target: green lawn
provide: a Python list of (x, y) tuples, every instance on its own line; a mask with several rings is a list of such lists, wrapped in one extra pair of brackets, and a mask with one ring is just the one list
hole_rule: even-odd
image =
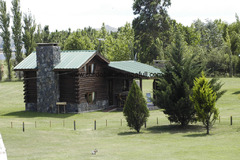
[[(89, 160), (94, 159), (109, 160), (122, 160), (135, 159), (140, 160), (153, 159), (174, 160), (199, 159), (224, 160), (239, 159), (240, 155), (240, 115), (240, 78), (223, 78), (221, 79), (225, 84), (223, 88), (228, 90), (226, 94), (218, 101), (217, 105), (220, 110), (221, 122), (217, 121), (207, 137), (201, 123), (194, 124), (184, 129), (179, 128), (179, 126), (169, 123), (165, 115), (159, 110), (150, 112), (150, 117), (147, 124), (147, 129), (143, 128), (141, 133), (137, 134), (132, 130), (127, 127), (122, 112), (96, 112), (76, 114), (62, 114), (58, 115), (54, 114), (24, 112), (24, 105), (22, 92), (23, 88), (22, 82), (0, 82), (0, 129), (7, 152), (9, 160)], [(143, 81), (143, 92), (151, 92), (151, 80)], [(233, 115), (233, 126), (230, 126), (229, 116)], [(73, 131), (73, 121), (76, 120), (77, 130)], [(91, 153), (96, 147), (99, 152), (95, 155), (91, 155)], [(97, 120), (97, 130), (94, 130), (94, 120)], [(25, 122), (25, 132), (22, 132), (22, 123)], [(123, 119), (123, 126), (121, 126), (121, 119)], [(159, 123), (157, 126), (157, 117)], [(11, 121), (13, 125), (11, 129)], [(37, 125), (35, 129), (35, 121)]]

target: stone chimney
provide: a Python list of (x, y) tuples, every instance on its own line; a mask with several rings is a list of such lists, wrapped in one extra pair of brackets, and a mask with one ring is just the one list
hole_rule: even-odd
[(57, 112), (56, 103), (59, 99), (59, 79), (57, 75), (53, 70), (56, 65), (60, 62), (60, 47), (53, 43), (42, 43), (38, 45), (36, 49), (37, 63), (37, 111), (40, 112), (44, 112), (55, 113)]

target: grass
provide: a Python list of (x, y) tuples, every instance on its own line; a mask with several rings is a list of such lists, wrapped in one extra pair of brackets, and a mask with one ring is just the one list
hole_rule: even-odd
[[(151, 159), (183, 160), (188, 159), (198, 160), (202, 159), (221, 160), (226, 159), (230, 160), (239, 159), (240, 138), (239, 134), (240, 130), (240, 106), (240, 78), (222, 78), (221, 80), (226, 84), (222, 87), (228, 91), (217, 103), (220, 112), (221, 122), (217, 121), (215, 125), (210, 131), (209, 137), (204, 133), (206, 132), (201, 123), (191, 125), (183, 129), (174, 124), (170, 124), (165, 115), (160, 110), (150, 111), (150, 117), (147, 123), (147, 129), (143, 127), (139, 135), (134, 130), (130, 130), (126, 125), (122, 112), (96, 112), (76, 114), (57, 114), (40, 113), (24, 112), (24, 105), (22, 92), (23, 88), (22, 82), (0, 82), (0, 129), (7, 152), (8, 160), (76, 160), (109, 159), (113, 160), (136, 159), (140, 160)], [(151, 80), (143, 81), (143, 89), (144, 93), (151, 92)], [(99, 152), (95, 155), (91, 155), (91, 151), (97, 148)], [(73, 121), (76, 120), (77, 130), (73, 130)], [(233, 124), (231, 127), (229, 117), (233, 115)], [(97, 130), (94, 130), (94, 120), (97, 120)], [(22, 131), (22, 123), (25, 122), (25, 132)], [(123, 121), (123, 126), (121, 126), (121, 118)], [(159, 122), (157, 125), (157, 117)], [(11, 129), (11, 121), (13, 125)], [(37, 125), (35, 129), (35, 121)]]

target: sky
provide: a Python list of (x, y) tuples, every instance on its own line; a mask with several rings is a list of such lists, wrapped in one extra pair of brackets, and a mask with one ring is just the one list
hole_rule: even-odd
[[(133, 0), (20, 0), (21, 4), (21, 9), (23, 13), (31, 12), (35, 19), (37, 24), (41, 24), (42, 27), (49, 24), (50, 31), (61, 30), (68, 30), (69, 27), (73, 30), (80, 29), (90, 26), (93, 28), (100, 28), (103, 22), (107, 25), (117, 28), (123, 26), (128, 22), (131, 23), (135, 16), (133, 14), (132, 8)], [(236, 12), (240, 17), (240, 1), (238, 0), (171, 0), (172, 4), (170, 8), (169, 6), (168, 12), (171, 18), (176, 20), (184, 25), (190, 25), (194, 20), (201, 19), (203, 22), (207, 19), (211, 20), (220, 19), (220, 18), (227, 23), (231, 23), (235, 21), (235, 16)], [(6, 0), (9, 12), (10, 12), (11, 0)]]

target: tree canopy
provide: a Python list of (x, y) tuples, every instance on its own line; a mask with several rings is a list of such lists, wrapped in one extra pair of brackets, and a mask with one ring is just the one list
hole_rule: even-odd
[(198, 78), (195, 79), (193, 88), (193, 92), (190, 98), (194, 105), (196, 111), (197, 119), (201, 122), (203, 123), (206, 128), (207, 132), (208, 135), (209, 133), (210, 127), (213, 125), (218, 117), (219, 113), (218, 109), (215, 107), (216, 99), (217, 101), (217, 96), (216, 94), (211, 87), (211, 85), (205, 77), (204, 73), (202, 71), (202, 76)]
[(151, 0), (153, 1), (145, 0), (135, 0), (133, 6), (133, 12), (137, 17), (132, 21), (135, 37), (134, 36), (135, 40), (136, 51), (139, 55), (138, 56), (140, 61), (145, 63), (147, 62), (151, 63), (158, 55), (157, 49), (156, 46), (156, 40), (157, 38), (162, 41), (164, 45), (168, 43), (170, 24), (169, 19), (170, 21), (170, 19), (167, 13), (167, 8), (171, 5), (171, 1), (169, 0)]
[(163, 71), (163, 75), (158, 80), (157, 88), (158, 89), (154, 90), (156, 96), (155, 103), (159, 108), (163, 109), (164, 114), (168, 116), (169, 121), (179, 123), (183, 126), (187, 125), (191, 122), (196, 121), (195, 114), (195, 110), (193, 104), (190, 100), (189, 97), (191, 93), (191, 90), (193, 86), (193, 80), (201, 74), (202, 68), (199, 64), (195, 57), (193, 53), (189, 56), (188, 50), (181, 34), (178, 30), (176, 32), (175, 38), (171, 45), (171, 47), (167, 53), (170, 62), (166, 65), (166, 69)]
[(12, 78), (12, 63), (11, 61), (12, 53), (10, 41), (10, 33), (9, 29), (10, 19), (10, 15), (7, 11), (6, 1), (0, 0), (0, 27), (2, 31), (1, 34), (2, 39), (3, 37), (3, 48), (4, 56), (6, 57), (6, 61), (8, 70), (8, 80), (11, 80)]

